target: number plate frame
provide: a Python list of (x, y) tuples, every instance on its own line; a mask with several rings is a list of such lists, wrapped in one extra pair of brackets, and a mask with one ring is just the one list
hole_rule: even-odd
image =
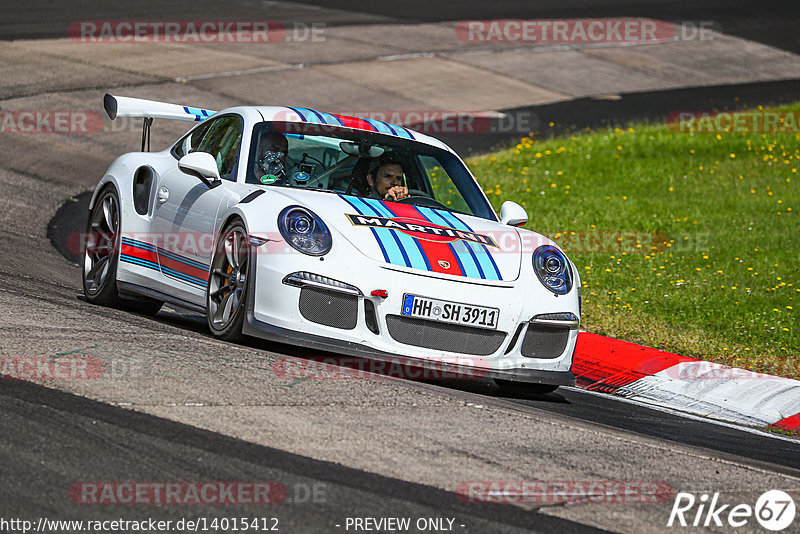
[(408, 317), (491, 330), (497, 330), (499, 319), (499, 308), (475, 305), (405, 293), (403, 297), (403, 302), (401, 308), (401, 315)]

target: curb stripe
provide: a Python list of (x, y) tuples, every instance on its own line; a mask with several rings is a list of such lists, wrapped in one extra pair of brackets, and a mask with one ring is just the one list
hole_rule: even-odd
[(652, 375), (683, 361), (696, 361), (695, 359), (677, 355), (582, 331), (578, 337), (573, 364), (573, 373), (576, 377), (577, 385), (584, 389), (613, 393), (619, 388), (632, 383), (646, 376)]
[(775, 428), (792, 431), (796, 431), (800, 432), (800, 412), (798, 414), (788, 417), (770, 425), (771, 428)]
[(579, 332), (572, 370), (576, 378), (578, 387), (592, 391), (614, 394), (649, 404), (714, 419), (752, 426), (777, 428), (800, 431), (800, 381), (792, 379), (763, 374), (666, 352), (586, 332)]

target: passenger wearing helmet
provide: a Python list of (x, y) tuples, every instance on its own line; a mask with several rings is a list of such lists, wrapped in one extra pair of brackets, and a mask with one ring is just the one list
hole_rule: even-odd
[(259, 141), (259, 145), (257, 153), (255, 166), (254, 170), (256, 178), (262, 184), (287, 184), (285, 160), (288, 153), (288, 139), (282, 134), (274, 131), (263, 134)]

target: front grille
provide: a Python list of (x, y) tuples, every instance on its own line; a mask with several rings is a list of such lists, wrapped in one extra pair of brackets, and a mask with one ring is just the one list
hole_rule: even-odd
[(357, 323), (358, 305), (358, 296), (351, 295), (310, 287), (303, 287), (300, 292), (299, 303), (299, 309), (302, 316), (310, 321), (332, 327), (349, 330), (355, 328)]
[(568, 341), (570, 328), (546, 325), (529, 324), (522, 343), (521, 352), (523, 356), (532, 358), (551, 359), (559, 357), (564, 351)]
[(437, 322), (395, 315), (387, 315), (386, 320), (389, 333), (394, 340), (406, 344), (425, 348), (474, 355), (489, 355), (497, 352), (506, 336), (505, 332)]

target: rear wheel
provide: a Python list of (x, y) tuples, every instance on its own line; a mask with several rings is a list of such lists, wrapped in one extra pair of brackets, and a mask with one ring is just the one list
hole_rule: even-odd
[(100, 192), (93, 208), (90, 212), (86, 232), (87, 239), (84, 249), (82, 283), (84, 295), (87, 301), (93, 304), (123, 308), (136, 312), (151, 315), (156, 315), (163, 303), (155, 300), (127, 300), (119, 297), (116, 278), (121, 238), (120, 230), (121, 224), (119, 196), (113, 186), (108, 185)]
[(246, 231), (241, 221), (233, 220), (223, 231), (217, 244), (212, 264), (206, 295), (206, 308), (207, 320), (211, 333), (216, 337), (230, 341), (239, 340), (242, 336), (242, 328), (244, 321), (250, 273), (249, 248)]

